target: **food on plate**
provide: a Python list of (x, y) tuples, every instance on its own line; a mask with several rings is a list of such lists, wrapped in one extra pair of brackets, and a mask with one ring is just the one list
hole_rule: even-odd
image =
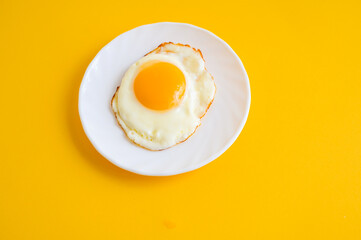
[(215, 96), (216, 88), (213, 78), (206, 68), (205, 64), (201, 51), (193, 48), (188, 45), (178, 44), (168, 42), (160, 45), (155, 49), (131, 65), (124, 75), (120, 85), (117, 89), (111, 101), (111, 106), (117, 120), (127, 136), (131, 140), (136, 144), (144, 148), (151, 150), (161, 150), (166, 149), (186, 140), (193, 134), (201, 123), (201, 119), (205, 114), (210, 106)]

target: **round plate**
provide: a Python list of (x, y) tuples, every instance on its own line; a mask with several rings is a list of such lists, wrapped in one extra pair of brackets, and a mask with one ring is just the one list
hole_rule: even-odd
[[(247, 74), (240, 59), (228, 44), (211, 32), (189, 24), (165, 22), (141, 26), (120, 35), (104, 47), (96, 56), (87, 68), (80, 87), (79, 96), (79, 112), (84, 131), (98, 152), (114, 164), (124, 169), (138, 174), (156, 176), (163, 176), (179, 174), (193, 170), (205, 165), (218, 157), (229, 148), (239, 135), (246, 121), (250, 106), (250, 87)], [(202, 51), (208, 71), (213, 75), (217, 89), (214, 101), (209, 110), (202, 119), (202, 124), (188, 140), (173, 147), (162, 151), (150, 151), (137, 146), (130, 141), (117, 123), (110, 106), (111, 99), (121, 81), (123, 75), (130, 65), (164, 42), (170, 42), (187, 44)]]

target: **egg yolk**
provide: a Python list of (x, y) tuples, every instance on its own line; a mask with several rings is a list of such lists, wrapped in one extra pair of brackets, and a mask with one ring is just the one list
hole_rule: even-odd
[(179, 105), (181, 101), (185, 91), (186, 82), (185, 81), (185, 77), (183, 73), (179, 68), (174, 65), (170, 63), (164, 62), (155, 62), (141, 69), (134, 81), (134, 91), (138, 101), (146, 107), (153, 110), (167, 110)]

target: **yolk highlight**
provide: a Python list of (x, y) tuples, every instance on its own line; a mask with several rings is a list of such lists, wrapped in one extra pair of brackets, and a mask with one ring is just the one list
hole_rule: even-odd
[(179, 68), (174, 65), (170, 63), (164, 62), (156, 62), (146, 67), (139, 72), (134, 81), (134, 91), (138, 101), (146, 107), (155, 110), (167, 110), (177, 106), (180, 102), (184, 94), (186, 85), (185, 78), (183, 72)]

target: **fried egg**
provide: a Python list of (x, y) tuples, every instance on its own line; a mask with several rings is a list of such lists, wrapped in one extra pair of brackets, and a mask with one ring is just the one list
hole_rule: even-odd
[(193, 48), (188, 45), (169, 43), (162, 44), (130, 66), (123, 77), (120, 85), (117, 89), (112, 99), (111, 104), (112, 109), (118, 122), (130, 140), (142, 147), (151, 150), (162, 150), (173, 146), (188, 139), (195, 131), (201, 122), (201, 118), (205, 115), (215, 96), (216, 88), (213, 78), (210, 73), (206, 70), (204, 60), (201, 51)]

